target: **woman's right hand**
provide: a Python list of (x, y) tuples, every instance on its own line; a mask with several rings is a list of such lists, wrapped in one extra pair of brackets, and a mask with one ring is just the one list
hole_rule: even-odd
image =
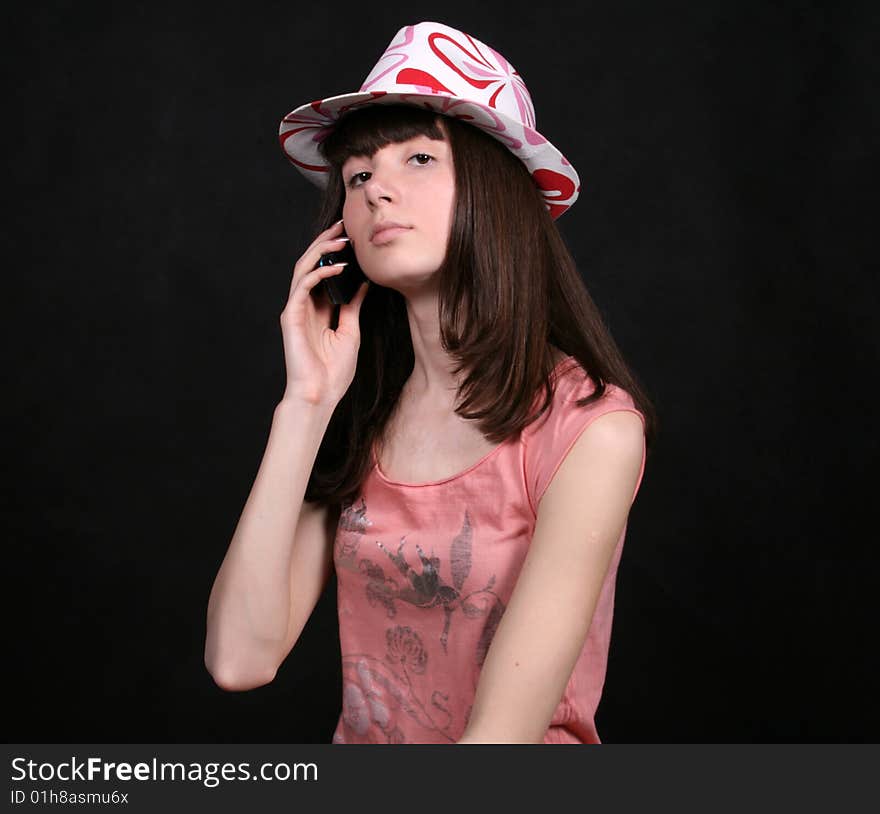
[(340, 305), (337, 330), (329, 328), (334, 306), (326, 296), (313, 296), (309, 293), (323, 279), (341, 273), (344, 263), (316, 268), (322, 254), (341, 251), (345, 244), (342, 220), (320, 233), (295, 264), (289, 297), (281, 316), (287, 382), (284, 399), (335, 406), (345, 394), (354, 377), (360, 343), (359, 310), (368, 289), (368, 283), (364, 282), (348, 304)]

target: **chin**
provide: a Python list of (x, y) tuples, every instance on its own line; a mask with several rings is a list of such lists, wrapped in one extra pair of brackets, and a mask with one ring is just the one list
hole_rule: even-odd
[(406, 266), (402, 264), (386, 264), (378, 268), (363, 268), (365, 275), (375, 284), (394, 289), (405, 294), (436, 286), (438, 266), (431, 268)]

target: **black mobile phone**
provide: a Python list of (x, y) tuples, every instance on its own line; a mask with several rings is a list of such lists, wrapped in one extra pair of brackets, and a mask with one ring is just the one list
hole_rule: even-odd
[(352, 246), (349, 242), (342, 250), (320, 256), (321, 257), (316, 267), (321, 267), (338, 262), (347, 262), (348, 264), (341, 272), (332, 277), (324, 278), (321, 283), (330, 301), (335, 305), (348, 304), (362, 283), (366, 278), (359, 266)]

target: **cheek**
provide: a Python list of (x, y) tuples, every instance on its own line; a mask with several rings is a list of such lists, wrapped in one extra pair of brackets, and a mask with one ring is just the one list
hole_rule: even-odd
[(364, 214), (361, 207), (358, 206), (355, 198), (346, 198), (343, 203), (342, 212), (342, 217), (345, 222), (345, 227), (346, 233), (351, 237), (355, 236), (353, 232), (359, 229), (364, 220)]
[(445, 179), (444, 183), (440, 184), (436, 192), (435, 200), (436, 200), (438, 209), (442, 209), (444, 214), (448, 214), (451, 210), (453, 206), (455, 197), (455, 188), (454, 181), (451, 177)]
[(446, 187), (438, 189), (432, 201), (432, 207), (433, 215), (438, 231), (443, 239), (447, 239), (450, 231), (454, 213), (454, 193)]

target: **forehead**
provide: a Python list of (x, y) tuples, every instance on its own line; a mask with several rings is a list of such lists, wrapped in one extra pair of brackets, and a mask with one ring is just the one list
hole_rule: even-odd
[(320, 144), (321, 151), (330, 164), (339, 167), (350, 157), (371, 158), (380, 148), (395, 144), (406, 144), (420, 136), (426, 136), (437, 150), (436, 140), (446, 140), (450, 136), (444, 116), (431, 111), (411, 106), (394, 104), (369, 106), (343, 115), (334, 128)]

